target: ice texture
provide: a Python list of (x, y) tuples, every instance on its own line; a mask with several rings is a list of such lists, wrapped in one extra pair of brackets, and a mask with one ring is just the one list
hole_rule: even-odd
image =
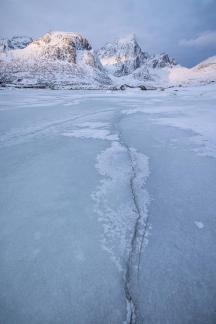
[(1, 175), (0, 190), (0, 239), (0, 322), (6, 324), (36, 324), (43, 323), (62, 324), (155, 323), (180, 324), (184, 323), (215, 324), (216, 246), (216, 139), (215, 114), (216, 88), (213, 84), (206, 86), (168, 89), (164, 91), (130, 92), (65, 91), (4, 89), (0, 91), (0, 171)]

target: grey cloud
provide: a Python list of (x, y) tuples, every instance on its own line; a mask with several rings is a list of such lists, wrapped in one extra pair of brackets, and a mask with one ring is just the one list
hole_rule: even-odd
[(190, 39), (184, 39), (179, 42), (179, 45), (189, 47), (208, 47), (215, 46), (216, 48), (216, 31), (208, 31), (201, 34), (194, 38)]
[(95, 48), (99, 47), (114, 38), (131, 32), (135, 33), (143, 49), (152, 53), (157, 52), (168, 52), (172, 56), (176, 57), (177, 61), (182, 64), (193, 65), (207, 56), (215, 54), (215, 47), (200, 47), (198, 52), (194, 53), (193, 48), (186, 46), (181, 46), (178, 40), (190, 40), (194, 39), (205, 30), (216, 30), (216, 0), (152, 0), (60, 0), (0, 0), (0, 29), (1, 33), (0, 37), (9, 37), (15, 34), (25, 34), (35, 37), (45, 33), (50, 30), (78, 31), (84, 34), (90, 41)]

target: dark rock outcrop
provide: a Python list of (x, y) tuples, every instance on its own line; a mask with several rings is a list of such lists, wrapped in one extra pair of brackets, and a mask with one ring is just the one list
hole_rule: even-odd
[(10, 50), (21, 49), (22, 49), (28, 46), (33, 40), (31, 37), (23, 36), (15, 36), (10, 39), (0, 39), (0, 52), (5, 52)]

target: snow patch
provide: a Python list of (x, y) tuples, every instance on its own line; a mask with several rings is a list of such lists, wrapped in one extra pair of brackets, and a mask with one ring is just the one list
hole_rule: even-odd
[(109, 129), (103, 129), (109, 127), (109, 124), (100, 122), (83, 122), (78, 124), (75, 126), (80, 128), (73, 130), (69, 132), (65, 132), (62, 134), (63, 136), (80, 138), (93, 139), (99, 139), (103, 140), (116, 141), (118, 140), (118, 136), (115, 134), (111, 134)]

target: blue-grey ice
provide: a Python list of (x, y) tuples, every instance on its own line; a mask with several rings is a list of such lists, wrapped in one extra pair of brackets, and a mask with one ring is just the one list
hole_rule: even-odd
[(0, 91), (0, 206), (0, 323), (5, 324), (139, 324), (214, 324), (216, 320), (216, 108), (216, 85), (193, 87), (151, 91), (105, 92), (87, 91), (4, 89)]

